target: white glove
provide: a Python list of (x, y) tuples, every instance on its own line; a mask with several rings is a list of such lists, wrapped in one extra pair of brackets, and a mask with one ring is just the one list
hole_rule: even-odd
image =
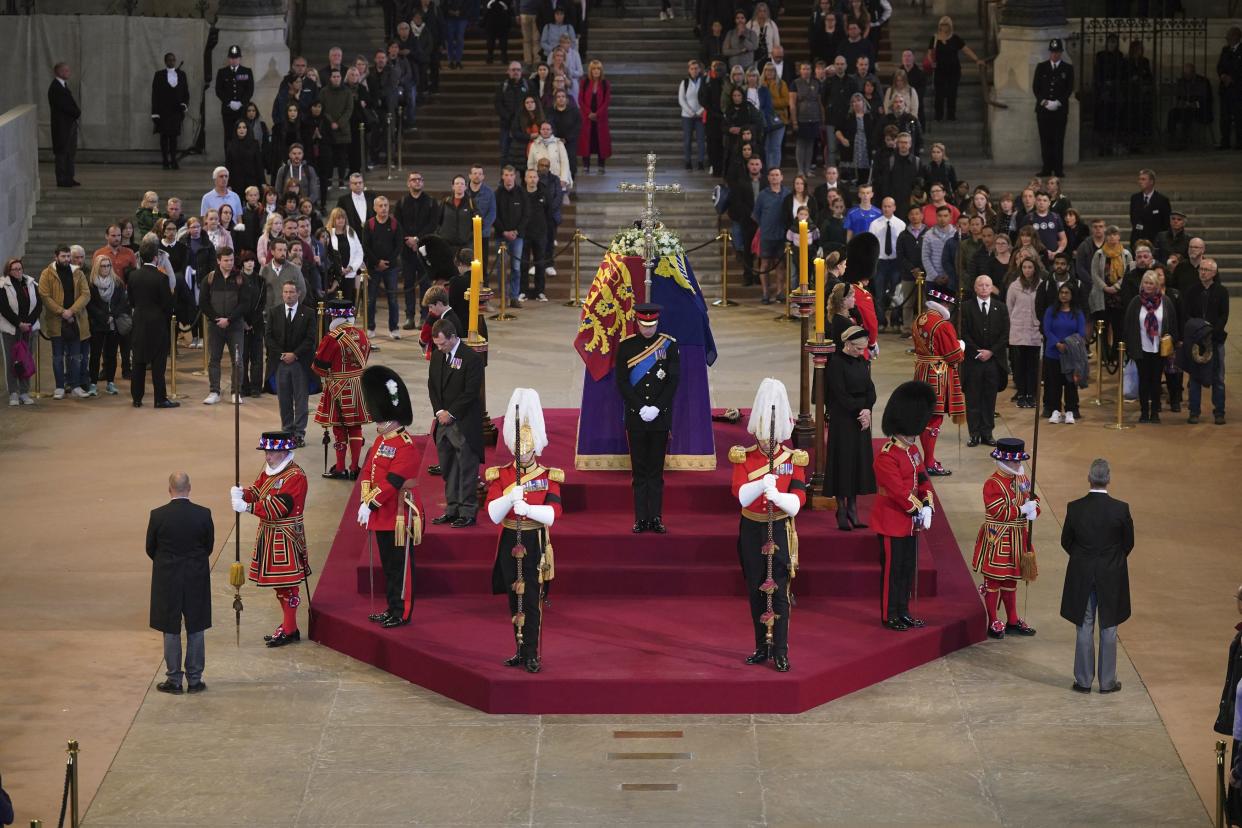
[(246, 513), (249, 509), (249, 504), (240, 498), (232, 498), (231, 502), (233, 510), (238, 513)]
[(365, 527), (368, 525), (372, 510), (368, 504), (363, 503), (358, 507), (357, 518), (358, 525)]
[(639, 412), (640, 418), (645, 422), (650, 422), (659, 416), (659, 409), (654, 406), (643, 406)]
[(877, 342), (876, 344), (869, 346), (871, 356), (873, 360), (878, 358), (880, 351), (879, 343)]
[(765, 484), (764, 491), (764, 496), (770, 501), (775, 502), (775, 497), (781, 493), (774, 483), (772, 484)]
[(230, 109), (236, 111), (241, 109), (241, 102), (237, 101), (229, 101), (228, 105)]
[(744, 508), (749, 507), (766, 489), (766, 477), (743, 484), (739, 488), (739, 492), (738, 497), (740, 505)]
[(518, 502), (524, 502), (524, 488), (518, 484), (508, 493), (507, 497), (510, 503), (515, 506)]
[(1038, 512), (1038, 505), (1034, 500), (1025, 502), (1020, 508), (1020, 511), (1026, 519), (1032, 521), (1036, 519)]
[(931, 507), (927, 506), (923, 506), (920, 510), (919, 515), (919, 519), (924, 530), (930, 529), (933, 513)]
[(1060, 101), (1056, 100), (1049, 100), (1045, 102), (1045, 108), (1049, 111), (1057, 111), (1061, 106)]
[(518, 500), (513, 504), (512, 511), (520, 517), (525, 517), (528, 515), (530, 507), (524, 500)]
[(234, 499), (242, 499), (244, 496), (244, 490), (239, 486), (232, 486), (230, 489), (230, 497)]
[(801, 505), (796, 494), (790, 493), (782, 493), (774, 490), (765, 494), (774, 506), (792, 517), (798, 514)]
[(527, 517), (545, 526), (551, 526), (555, 519), (555, 512), (552, 506), (548, 505), (531, 505), (527, 507)]
[(158, 120), (161, 117), (157, 114), (151, 114), (150, 118)]
[(965, 350), (965, 345), (964, 340), (959, 339), (958, 341), (959, 347), (960, 350), (964, 352)]
[(765, 490), (769, 487), (775, 487), (777, 480), (776, 474), (768, 473), (761, 478), (761, 481)]

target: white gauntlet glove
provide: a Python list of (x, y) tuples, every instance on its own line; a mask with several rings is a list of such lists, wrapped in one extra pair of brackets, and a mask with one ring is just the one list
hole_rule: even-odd
[(512, 507), (512, 511), (520, 517), (526, 517), (528, 514), (531, 507), (523, 500), (517, 500)]
[(927, 506), (923, 506), (920, 510), (918, 518), (924, 530), (930, 529), (933, 513), (931, 507)]
[(801, 505), (796, 495), (792, 493), (781, 493), (773, 487), (765, 490), (765, 495), (772, 504), (790, 517), (794, 517), (798, 514)]
[(357, 518), (357, 523), (363, 527), (367, 527), (368, 525), (372, 510), (368, 504), (363, 503), (358, 507)]
[(1033, 521), (1036, 519), (1038, 512), (1038, 505), (1036, 501), (1031, 500), (1026, 502), (1020, 507), (1020, 511), (1028, 521)]

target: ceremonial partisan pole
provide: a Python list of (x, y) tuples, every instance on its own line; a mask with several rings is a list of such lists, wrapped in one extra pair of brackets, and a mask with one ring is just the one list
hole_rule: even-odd
[[(244, 584), (244, 572), (240, 559), (240, 513), (235, 511), (235, 525), (234, 529), (235, 547), (235, 559), (230, 568), (229, 582), (235, 591), (233, 609), (235, 613), (236, 645), (240, 648), (240, 618), (243, 606), (239, 588)], [(233, 347), (232, 359), (234, 408), (235, 487), (240, 487), (240, 372), (239, 367), (241, 348)]]

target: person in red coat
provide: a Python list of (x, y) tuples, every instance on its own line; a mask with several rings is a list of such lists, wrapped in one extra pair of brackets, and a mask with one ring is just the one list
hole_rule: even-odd
[(503, 663), (507, 666), (524, 666), (528, 673), (539, 673), (543, 598), (555, 572), (549, 529), (562, 512), (561, 485), (565, 480), (562, 469), (543, 467), (536, 460), (548, 443), (539, 394), (530, 388), (516, 388), (508, 405), (502, 429), (505, 443), (516, 459), (505, 466), (491, 466), (485, 471), (487, 512), (493, 523), (501, 526), (492, 574), (492, 594), (507, 594), (510, 617), (516, 639), (516, 653)]
[(884, 579), (881, 602), (881, 620), (886, 628), (897, 631), (924, 626), (924, 621), (911, 616), (908, 600), (914, 590), (918, 553), (918, 532), (930, 528), (934, 507), (933, 494), (923, 459), (916, 444), (918, 436), (926, 426), (936, 404), (936, 392), (926, 383), (916, 380), (904, 383), (896, 388), (886, 404), (882, 421), (883, 431), (889, 438), (874, 461), (874, 469), (878, 490), (870, 516), (870, 524), (880, 536)]
[[(972, 566), (985, 577), (981, 589), (988, 615), (988, 635), (999, 640), (1008, 632), (1030, 637), (1037, 632), (1018, 616), (1016, 604), (1017, 582), (1025, 579), (1021, 564), (1021, 556), (1025, 551), (1033, 555), (1031, 523), (1039, 514), (1039, 504), (1033, 495), (1023, 462), (1029, 459), (1023, 440), (1016, 438), (1001, 438), (991, 453), (998, 469), (983, 484), (985, 520), (979, 531), (975, 545)], [(1005, 607), (1008, 623), (1002, 624), (998, 618), (998, 605), (1002, 600)]]
[(960, 382), (960, 366), (964, 358), (964, 346), (950, 320), (955, 297), (950, 293), (933, 288), (927, 290), (926, 309), (913, 322), (912, 337), (916, 358), (914, 380), (930, 384), (936, 396), (936, 403), (930, 419), (920, 438), (928, 474), (934, 476), (946, 476), (951, 474), (935, 457), (935, 447), (945, 415), (959, 423), (967, 410)]
[(578, 104), (585, 119), (578, 140), (578, 154), (583, 160), (584, 172), (590, 173), (590, 158), (593, 153), (598, 157), (600, 174), (605, 174), (605, 162), (611, 155), (611, 140), (608, 113), (611, 96), (610, 82), (604, 78), (603, 64), (598, 60), (593, 60), (589, 63), (586, 75), (580, 81)]
[(805, 502), (807, 487), (805, 471), (809, 459), (806, 451), (793, 449), (782, 444), (791, 437), (793, 420), (785, 386), (779, 380), (768, 378), (762, 381), (753, 403), (748, 430), (759, 442), (751, 447), (733, 446), (728, 455), (733, 467), (731, 491), (742, 507), (737, 548), (747, 586), (756, 649), (744, 662), (751, 665), (764, 664), (771, 656), (777, 672), (789, 671), (788, 642), (791, 603), (790, 584), (796, 573), (798, 545), (794, 519)]
[(874, 297), (867, 289), (874, 277), (879, 255), (879, 240), (870, 232), (863, 232), (852, 237), (847, 246), (845, 266), (842, 281), (854, 285), (855, 308), (855, 316), (868, 335), (868, 347), (867, 358), (871, 359), (878, 355), (878, 346), (877, 342), (878, 324)]
[(377, 424), (378, 434), (366, 461), (360, 489), (361, 499), (357, 514), (357, 523), (374, 534), (385, 577), (386, 609), (367, 618), (387, 629), (408, 624), (412, 614), (414, 594), (414, 563), (412, 547), (421, 542), (424, 514), (417, 489), (411, 486), (417, 475), (420, 450), (406, 429), (413, 420), (412, 400), (399, 374), (386, 366), (371, 366), (362, 373), (361, 384), (364, 403)]
[(252, 512), (260, 521), (248, 578), (260, 587), (274, 588), (282, 610), (282, 621), (271, 635), (265, 636), (266, 647), (278, 647), (301, 640), (295, 611), (300, 604), (300, 585), (310, 574), (303, 521), (303, 514), (308, 487), (306, 474), (294, 461), (295, 437), (291, 432), (263, 432), (257, 448), (265, 452), (265, 468), (253, 484), (245, 488), (235, 486), (231, 488), (232, 507), (237, 513)]
[[(336, 457), (335, 465), (323, 473), (325, 478), (353, 480), (358, 478), (363, 444), (362, 426), (371, 420), (362, 396), (361, 379), (371, 348), (364, 331), (354, 325), (354, 303), (340, 299), (327, 301), (324, 312), (331, 320), (328, 334), (321, 339), (311, 364), (313, 372), (324, 379), (322, 392), (314, 421), (326, 429), (331, 427)], [(350, 453), (350, 466), (346, 467), (346, 448)]]

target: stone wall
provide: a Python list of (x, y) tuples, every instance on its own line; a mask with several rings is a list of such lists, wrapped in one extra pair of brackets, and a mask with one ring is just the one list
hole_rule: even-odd
[(12, 108), (0, 115), (0, 258), (5, 259), (23, 254), (30, 226), (40, 192), (37, 147), (37, 110), (32, 104)]

